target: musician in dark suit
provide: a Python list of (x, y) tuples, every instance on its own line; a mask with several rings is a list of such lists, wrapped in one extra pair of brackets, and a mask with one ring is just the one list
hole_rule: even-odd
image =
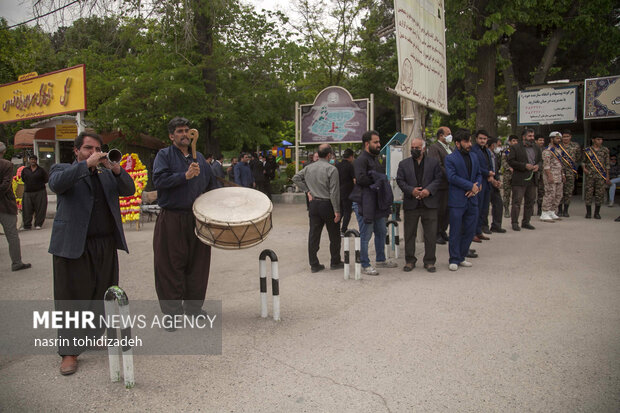
[(443, 126), (437, 130), (437, 141), (427, 149), (427, 154), (429, 158), (434, 158), (438, 160), (442, 171), (442, 179), (437, 192), (436, 196), (439, 200), (439, 204), (437, 214), (438, 218), (437, 239), (437, 244), (446, 244), (448, 241), (447, 229), (449, 224), (448, 197), (448, 182), (445, 173), (445, 157), (453, 152), (453, 150), (450, 145), (452, 141), (452, 137), (450, 128)]
[(478, 216), (478, 194), (482, 189), (482, 178), (477, 157), (470, 154), (472, 144), (469, 131), (460, 128), (454, 135), (456, 150), (445, 158), (446, 172), (449, 184), (449, 197), (448, 204), (450, 212), (449, 269), (455, 272), (459, 266), (472, 267), (471, 263), (465, 260), (475, 233)]
[(418, 222), (421, 218), (424, 233), (425, 253), (423, 260), (424, 268), (430, 272), (435, 272), (437, 224), (437, 209), (439, 205), (439, 198), (436, 196), (442, 181), (442, 173), (439, 163), (436, 159), (424, 156), (425, 142), (420, 138), (414, 138), (411, 142), (411, 157), (403, 160), (399, 163), (396, 181), (403, 193), (404, 200), (403, 204), (405, 225), (405, 252), (406, 264), (402, 270), (411, 271), (415, 266), (416, 261), (415, 252), (415, 244), (417, 233)]
[(476, 233), (473, 240), (475, 242), (481, 242), (481, 240), (489, 240), (490, 238), (485, 236), (483, 232), (488, 234), (491, 232), (488, 223), (488, 218), (491, 190), (491, 182), (493, 181), (494, 173), (491, 167), (491, 158), (493, 155), (487, 147), (487, 142), (489, 135), (486, 131), (481, 129), (475, 132), (475, 142), (472, 146), (471, 153), (476, 155), (480, 166), (480, 170), (482, 177), (482, 190), (478, 201), (479, 215), (476, 228)]
[(534, 230), (535, 228), (530, 222), (537, 195), (537, 182), (539, 170), (542, 169), (542, 152), (539, 146), (535, 144), (534, 139), (535, 137), (534, 130), (530, 128), (525, 128), (522, 133), (522, 141), (512, 147), (509, 155), (507, 159), (508, 164), (514, 169), (512, 180), (512, 195), (513, 199), (511, 213), (512, 230), (520, 231), (518, 222), (521, 204), (524, 200), (524, 212), (521, 227), (527, 229)]
[[(83, 132), (74, 140), (74, 151), (77, 160), (72, 164), (56, 164), (51, 167), (49, 178), (49, 188), (57, 194), (57, 210), (53, 224), (49, 251), (53, 256), (54, 297), (57, 302), (56, 310), (65, 311), (66, 300), (95, 300), (81, 307), (71, 309), (94, 311), (96, 321), (103, 312), (103, 297), (108, 287), (118, 284), (119, 274), (117, 248), (128, 252), (120, 215), (119, 196), (132, 196), (135, 191), (134, 181), (118, 163), (112, 164), (101, 151), (102, 139), (96, 133)], [(86, 348), (71, 346), (59, 346), (58, 352), (62, 357), (60, 372), (64, 375), (73, 374), (77, 369), (77, 356)], [(73, 338), (98, 337), (103, 333), (103, 327), (94, 330), (58, 329), (59, 337), (66, 338), (73, 344)]]

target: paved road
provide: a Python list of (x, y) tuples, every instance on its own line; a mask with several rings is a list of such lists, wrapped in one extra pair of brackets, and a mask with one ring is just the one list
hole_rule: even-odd
[[(537, 230), (493, 235), (492, 240), (476, 246), (480, 254), (473, 267), (447, 271), (447, 247), (438, 245), (438, 272), (432, 275), (418, 269), (406, 274), (399, 269), (384, 270), (380, 276), (344, 281), (340, 270), (310, 274), (306, 256), (307, 220), (304, 205), (275, 205), (273, 231), (262, 245), (243, 251), (214, 250), (208, 298), (223, 301), (223, 354), (215, 356), (137, 356), (135, 362), (137, 386), (130, 391), (109, 380), (105, 353), (86, 353), (80, 357), (80, 369), (74, 376), (64, 377), (58, 374), (58, 356), (0, 356), (0, 409), (6, 411), (145, 411), (314, 412), (514, 412), (533, 411), (556, 412), (620, 412), (620, 260), (618, 250), (620, 223), (613, 222), (620, 209), (603, 207), (603, 221), (583, 219), (583, 204), (576, 202), (571, 208), (572, 218), (553, 224), (536, 223)], [(51, 224), (47, 221), (43, 231), (20, 232), (25, 259), (33, 263), (33, 269), (14, 273), (7, 271), (8, 250), (5, 242), (0, 240), (1, 300), (52, 299), (51, 258), (47, 252)], [(155, 298), (151, 244), (153, 223), (148, 223), (140, 230), (126, 229), (131, 255), (120, 253), (121, 285), (133, 300)], [(264, 247), (274, 249), (280, 257), (282, 322), (259, 318), (257, 256)], [(319, 255), (323, 262), (328, 262), (328, 243), (324, 238)]]

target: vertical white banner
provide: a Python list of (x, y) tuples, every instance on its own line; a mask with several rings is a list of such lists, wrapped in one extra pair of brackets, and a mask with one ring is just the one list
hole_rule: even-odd
[(394, 5), (396, 29), (396, 37), (399, 68), (399, 78), (395, 90), (401, 96), (448, 115), (445, 31), (444, 0), (395, 0)]

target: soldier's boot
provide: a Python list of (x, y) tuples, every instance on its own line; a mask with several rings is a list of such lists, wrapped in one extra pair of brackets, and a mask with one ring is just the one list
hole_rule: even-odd
[(595, 205), (595, 209), (594, 216), (595, 219), (601, 219), (600, 212), (601, 205)]
[(586, 208), (586, 213), (585, 218), (590, 219), (592, 217), (591, 210), (591, 205), (587, 205)]
[(563, 215), (563, 207), (561, 203), (558, 206), (557, 216), (560, 217), (564, 216)]
[(561, 216), (566, 217), (570, 217), (569, 213), (568, 212), (569, 204), (564, 204), (563, 215)]
[(537, 204), (537, 214), (535, 215), (540, 216), (541, 216), (542, 212), (542, 201), (538, 201)]

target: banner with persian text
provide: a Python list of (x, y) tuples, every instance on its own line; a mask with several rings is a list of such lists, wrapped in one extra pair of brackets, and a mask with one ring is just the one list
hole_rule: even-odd
[(444, 0), (394, 0), (396, 35), (397, 48), (399, 67), (399, 77), (395, 90), (401, 96), (448, 115), (447, 94), (446, 51), (445, 40)]
[(82, 111), (86, 111), (86, 90), (85, 65), (80, 65), (6, 84), (0, 86), (0, 100), (2, 107), (0, 114), (0, 123), (7, 123)]
[(575, 123), (577, 120), (577, 86), (565, 86), (563, 87), (547, 87), (539, 89), (532, 89), (518, 92), (518, 125), (537, 125), (552, 124)]

